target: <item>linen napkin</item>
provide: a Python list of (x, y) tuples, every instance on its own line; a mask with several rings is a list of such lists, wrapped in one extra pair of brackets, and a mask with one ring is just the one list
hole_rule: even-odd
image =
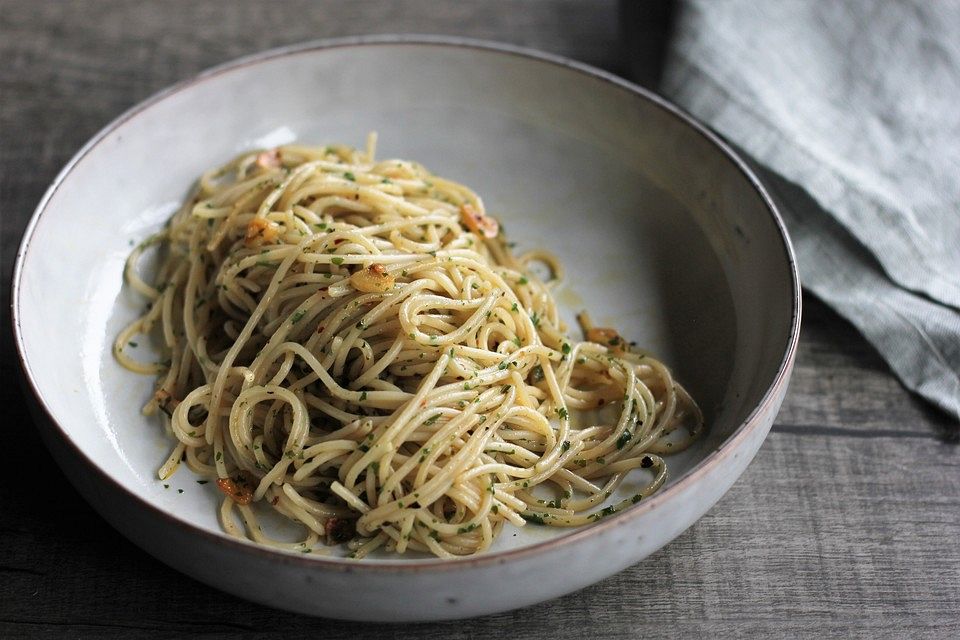
[(838, 311), (864, 334), (906, 386), (960, 420), (960, 27), (960, 2), (851, 0), (832, 2), (727, 0), (684, 0), (679, 7), (675, 34), (669, 45), (662, 91), (744, 151), (752, 159), (784, 214), (797, 254), (803, 286)]

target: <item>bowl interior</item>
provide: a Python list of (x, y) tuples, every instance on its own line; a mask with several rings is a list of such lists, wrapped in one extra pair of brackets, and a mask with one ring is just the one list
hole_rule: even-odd
[[(152, 391), (153, 379), (127, 372), (114, 362), (109, 348), (115, 335), (145, 303), (122, 285), (122, 267), (131, 246), (164, 223), (200, 173), (244, 150), (292, 141), (362, 145), (367, 131), (379, 131), (378, 157), (415, 158), (437, 173), (473, 186), (521, 248), (543, 247), (560, 255), (568, 274), (557, 296), (573, 333), (575, 312), (586, 307), (598, 324), (609, 324), (662, 357), (705, 409), (710, 433), (692, 448), (667, 460), (673, 483), (723, 443), (759, 403), (776, 376), (791, 334), (794, 287), (788, 251), (776, 222), (750, 181), (718, 147), (667, 109), (608, 81), (559, 64), (504, 52), (466, 47), (395, 43), (296, 51), (216, 71), (125, 117), (82, 155), (51, 194), (27, 244), (15, 306), (26, 364), (44, 403), (66, 434), (94, 462), (120, 484), (178, 518), (219, 534), (216, 487), (198, 485), (184, 468), (164, 485), (155, 475), (171, 444), (157, 420), (143, 417), (138, 410)], [(568, 531), (530, 527), (501, 536), (499, 548), (522, 546)], [(149, 360), (151, 346), (141, 343), (134, 351)]]

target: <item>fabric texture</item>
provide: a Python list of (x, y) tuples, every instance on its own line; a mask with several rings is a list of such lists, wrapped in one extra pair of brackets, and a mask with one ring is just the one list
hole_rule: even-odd
[(719, 132), (752, 159), (784, 214), (795, 247), (804, 287), (837, 310), (866, 336), (906, 386), (960, 420), (960, 105), (960, 2), (850, 0), (841, 2), (790, 1), (763, 3), (745, 0), (683, 0), (679, 10), (676, 33), (670, 45), (662, 92)]

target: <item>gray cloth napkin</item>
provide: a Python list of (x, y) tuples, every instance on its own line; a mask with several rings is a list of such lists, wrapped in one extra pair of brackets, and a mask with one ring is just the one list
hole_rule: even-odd
[(752, 0), (683, 0), (664, 75), (663, 92), (738, 146), (760, 166), (760, 174), (781, 206), (796, 249), (803, 285), (854, 324), (875, 347), (905, 385), (960, 420), (960, 77), (960, 2), (919, 0), (795, 1), (759, 2)]

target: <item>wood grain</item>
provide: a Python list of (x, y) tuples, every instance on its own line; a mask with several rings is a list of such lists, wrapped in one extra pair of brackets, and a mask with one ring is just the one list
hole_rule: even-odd
[(0, 370), (7, 444), (0, 485), (0, 637), (257, 637), (579, 638), (588, 633), (603, 638), (654, 636), (705, 638), (750, 636), (767, 638), (960, 637), (960, 467), (956, 425), (905, 392), (866, 343), (830, 310), (809, 297), (794, 378), (778, 422), (748, 472), (706, 517), (655, 556), (606, 581), (565, 598), (523, 610), (462, 623), (419, 625), (361, 625), (306, 618), (250, 604), (206, 587), (167, 568), (124, 540), (85, 505), (55, 466), (33, 430), (17, 385), (7, 310), (9, 273), (22, 230), (48, 182), (83, 142), (118, 113), (156, 90), (209, 66), (263, 48), (317, 37), (398, 31), (453, 33), (513, 42), (564, 54), (616, 71), (638, 67), (620, 62), (616, 3), (594, 1), (340, 2), (130, 3), (114, 1), (47, 3), (0, 0), (0, 262), (3, 272)]

